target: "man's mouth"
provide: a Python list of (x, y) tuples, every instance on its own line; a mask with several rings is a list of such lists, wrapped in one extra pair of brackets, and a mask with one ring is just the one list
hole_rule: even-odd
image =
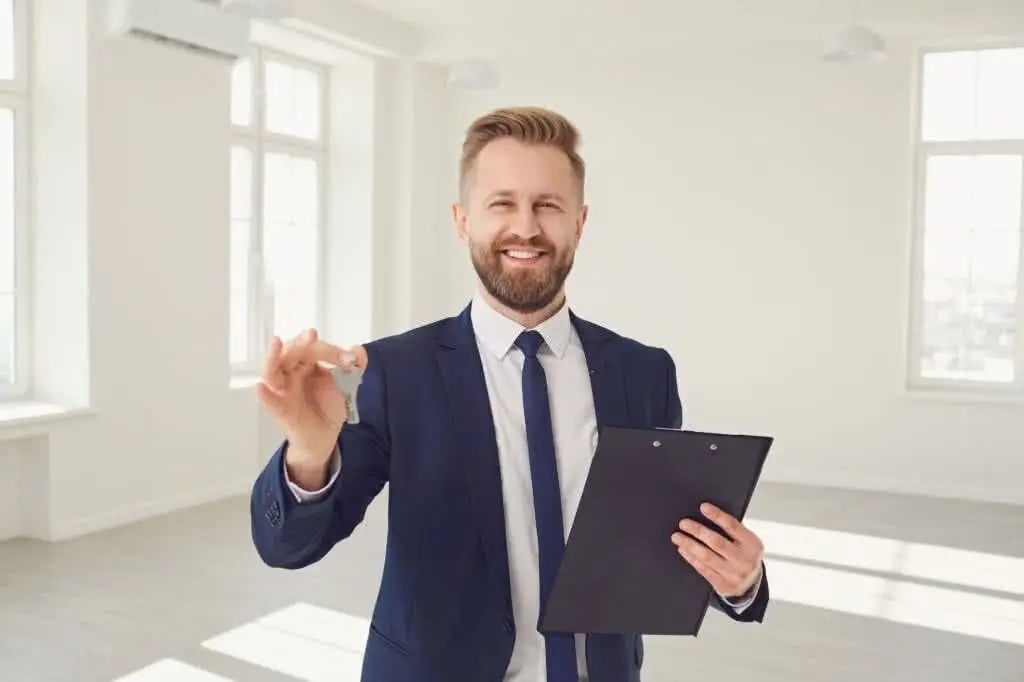
[(516, 249), (504, 249), (500, 252), (505, 256), (513, 260), (526, 262), (535, 261), (545, 254), (545, 252), (541, 251), (521, 249)]

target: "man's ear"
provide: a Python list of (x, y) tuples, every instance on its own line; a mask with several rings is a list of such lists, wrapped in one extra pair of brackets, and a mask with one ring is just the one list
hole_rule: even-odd
[(466, 242), (468, 239), (467, 218), (465, 206), (457, 202), (452, 205), (453, 221), (456, 229), (457, 235), (460, 241)]
[(589, 209), (587, 205), (583, 205), (580, 210), (577, 220), (577, 224), (576, 235), (577, 241), (581, 238), (584, 227), (589, 213)]

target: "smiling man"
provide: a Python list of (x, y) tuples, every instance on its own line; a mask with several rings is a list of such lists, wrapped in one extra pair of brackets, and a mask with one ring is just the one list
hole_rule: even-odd
[[(349, 351), (321, 342), (313, 330), (285, 344), (275, 339), (267, 358), (258, 396), (288, 435), (257, 481), (252, 493), (252, 533), (259, 554), (269, 565), (294, 569), (317, 562), (361, 523), (370, 502), (389, 484), (389, 526), (384, 571), (364, 657), (362, 682), (638, 682), (644, 653), (640, 633), (543, 635), (536, 630), (540, 608), (551, 588), (603, 425), (680, 428), (683, 420), (673, 361), (663, 349), (647, 346), (577, 317), (567, 306), (564, 288), (587, 217), (584, 163), (577, 150), (579, 133), (562, 115), (539, 108), (509, 108), (487, 114), (470, 125), (463, 147), (459, 201), (452, 207), (457, 234), (467, 247), (479, 280), (478, 292), (462, 314)], [(715, 587), (714, 606), (738, 621), (761, 621), (769, 599), (761, 541), (739, 521), (706, 504), (703, 512), (726, 533), (721, 536), (692, 521), (681, 521), (678, 532), (664, 538)], [(347, 423), (345, 400), (318, 362), (361, 366), (365, 373), (358, 397), (359, 423)]]
[[(531, 316), (534, 323), (550, 316), (550, 308), (561, 304), (564, 284), (572, 268), (576, 245), (581, 235), (587, 212), (582, 202), (583, 161), (575, 151), (575, 139), (566, 139), (568, 153), (558, 146), (530, 142), (531, 137), (541, 132), (525, 130), (529, 122), (500, 111), (492, 115), (490, 124), (480, 122), (472, 128), (465, 143), (461, 172), (461, 201), (452, 208), (459, 237), (468, 244), (472, 261), (488, 302), (503, 307), (503, 313), (514, 317)], [(575, 131), (569, 126), (563, 133), (574, 138)]]

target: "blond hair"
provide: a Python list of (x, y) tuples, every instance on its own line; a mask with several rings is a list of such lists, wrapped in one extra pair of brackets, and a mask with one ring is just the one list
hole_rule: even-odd
[(495, 110), (476, 119), (467, 130), (462, 149), (459, 178), (460, 188), (464, 187), (465, 180), (472, 171), (477, 157), (486, 145), (497, 139), (509, 137), (527, 144), (552, 146), (565, 153), (569, 160), (582, 198), (585, 179), (585, 163), (577, 150), (581, 138), (576, 127), (565, 117), (553, 111), (538, 107), (508, 107)]

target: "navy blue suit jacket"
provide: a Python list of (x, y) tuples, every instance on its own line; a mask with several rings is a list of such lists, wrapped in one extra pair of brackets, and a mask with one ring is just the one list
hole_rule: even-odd
[[(318, 502), (298, 504), (283, 477), (283, 444), (257, 479), (251, 497), (252, 536), (259, 555), (268, 565), (295, 570), (318, 561), (359, 526), (371, 501), (389, 483), (389, 523), (384, 568), (364, 658), (362, 682), (502, 682), (512, 652), (515, 636), (497, 446), (480, 356), (467, 307), (461, 315), (367, 344), (368, 365), (358, 396), (359, 424), (345, 424), (338, 439), (343, 462), (340, 476), (328, 494)], [(638, 343), (572, 315), (572, 320), (587, 357), (599, 425), (679, 428), (683, 424), (674, 363), (667, 352)], [(638, 682), (644, 652), (640, 634), (601, 635), (587, 636), (587, 663), (591, 682)], [(761, 621), (769, 598), (766, 578), (755, 602), (739, 616), (715, 598), (711, 604), (739, 621)]]

